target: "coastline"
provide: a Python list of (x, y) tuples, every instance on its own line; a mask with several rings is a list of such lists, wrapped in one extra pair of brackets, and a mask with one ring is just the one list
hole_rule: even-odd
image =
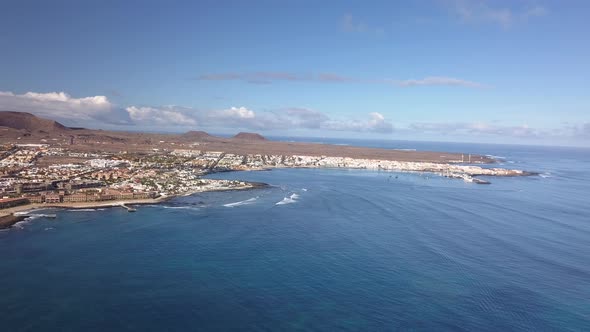
[[(445, 163), (403, 162), (377, 160), (369, 160), (345, 158), (335, 158), (329, 157), (322, 159), (322, 164), (312, 166), (308, 165), (297, 165), (291, 166), (279, 165), (271, 166), (267, 165), (257, 169), (236, 169), (210, 172), (210, 173), (225, 172), (256, 171), (270, 171), (276, 168), (307, 168), (362, 169), (397, 172), (426, 172), (452, 178), (459, 178), (469, 182), (481, 184), (488, 184), (490, 182), (474, 178), (478, 176), (528, 176), (538, 174), (533, 172), (499, 169), (495, 168), (487, 169), (471, 165), (456, 165)], [(8, 228), (27, 217), (13, 214), (34, 210), (55, 208), (64, 209), (83, 209), (113, 207), (119, 207), (127, 205), (137, 205), (158, 204), (177, 197), (188, 196), (198, 193), (220, 191), (226, 191), (243, 190), (263, 188), (269, 186), (267, 183), (247, 182), (247, 186), (241, 187), (215, 187), (204, 190), (190, 190), (185, 192), (148, 199), (115, 200), (87, 202), (47, 203), (33, 203), (0, 210), (0, 229)], [(347, 163), (339, 163), (344, 160)], [(452, 168), (453, 173), (449, 172)]]
[[(119, 207), (123, 205), (135, 205), (158, 204), (177, 196), (167, 196), (162, 198), (150, 199), (125, 200), (94, 202), (79, 202), (57, 203), (33, 203), (0, 210), (0, 218), (2, 218), (0, 222), (0, 228), (6, 228), (23, 219), (26, 218), (26, 215), (14, 215), (18, 213), (22, 213), (37, 210), (57, 208), (62, 209), (84, 209), (110, 207)], [(6, 226), (11, 217), (21, 217), (21, 219), (14, 221), (11, 225)]]
[(152, 205), (159, 204), (178, 197), (187, 196), (199, 193), (223, 191), (247, 190), (264, 188), (270, 186), (266, 183), (254, 182), (248, 182), (249, 186), (241, 188), (216, 188), (203, 191), (201, 190), (196, 190), (176, 195), (161, 196), (153, 199), (112, 200), (110, 201), (84, 202), (50, 203), (34, 203), (22, 205), (0, 210), (0, 229), (6, 229), (11, 227), (15, 224), (27, 218), (27, 215), (19, 215), (16, 213), (23, 213), (36, 210), (49, 209), (82, 209), (109, 208), (133, 205)]
[(9, 215), (4, 215), (0, 216), (0, 229), (6, 229), (23, 220), (27, 217), (23, 216), (16, 216), (13, 214), (7, 214)]

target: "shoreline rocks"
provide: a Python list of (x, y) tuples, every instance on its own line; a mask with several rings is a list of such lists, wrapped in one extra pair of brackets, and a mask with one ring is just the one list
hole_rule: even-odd
[(25, 216), (16, 216), (13, 214), (12, 214), (4, 216), (0, 216), (0, 229), (4, 229), (12, 227), (15, 224), (25, 219), (27, 217)]

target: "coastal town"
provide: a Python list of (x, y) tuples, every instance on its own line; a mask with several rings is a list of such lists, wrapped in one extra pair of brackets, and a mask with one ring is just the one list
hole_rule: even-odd
[(160, 201), (171, 197), (209, 191), (250, 189), (258, 187), (262, 184), (231, 180), (206, 179), (202, 177), (213, 172), (265, 170), (275, 168), (343, 168), (406, 172), (426, 172), (477, 183), (489, 183), (475, 176), (518, 176), (527, 175), (524, 171), (485, 167), (465, 163), (465, 154), (461, 159), (446, 163), (398, 161), (342, 157), (291, 155), (238, 154), (187, 148), (179, 149), (155, 149), (150, 153), (121, 151), (116, 153), (104, 152), (80, 152), (67, 146), (52, 146), (48, 144), (12, 144), (0, 146), (0, 211), (18, 206), (49, 206), (86, 207), (90, 205), (110, 205)]
[(340, 168), (398, 172), (414, 172), (432, 174), (479, 184), (490, 184), (484, 177), (526, 176), (534, 173), (493, 167), (496, 160), (488, 156), (457, 153), (374, 148), (316, 143), (273, 141), (255, 133), (239, 133), (232, 137), (214, 136), (202, 131), (190, 131), (183, 134), (168, 134), (110, 131), (67, 127), (53, 120), (40, 118), (30, 113), (1, 111), (0, 116), (0, 228), (8, 227), (23, 218), (18, 213), (32, 209), (54, 207), (80, 208), (120, 206), (131, 212), (136, 210), (130, 205), (158, 203), (174, 197), (212, 191), (243, 190), (263, 187), (267, 184), (233, 180), (211, 179), (204, 176), (215, 172), (268, 170), (275, 168)]

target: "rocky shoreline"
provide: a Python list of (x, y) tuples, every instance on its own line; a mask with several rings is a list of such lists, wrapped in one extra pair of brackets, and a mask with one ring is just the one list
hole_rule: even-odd
[(11, 227), (15, 224), (27, 218), (25, 217), (27, 216), (19, 216), (17, 215), (12, 214), (8, 215), (0, 216), (0, 229), (10, 228)]
[(22, 205), (2, 210), (0, 210), (0, 229), (10, 228), (19, 222), (25, 220), (28, 216), (25, 212), (40, 209), (85, 209), (108, 208), (120, 207), (136, 205), (149, 205), (160, 204), (177, 197), (190, 195), (198, 193), (220, 191), (250, 190), (264, 188), (269, 186), (268, 184), (259, 182), (245, 182), (246, 186), (241, 187), (221, 188), (209, 189), (204, 191), (200, 190), (196, 190), (178, 195), (161, 196), (153, 199), (120, 200), (96, 202), (79, 202), (57, 203), (39, 203)]

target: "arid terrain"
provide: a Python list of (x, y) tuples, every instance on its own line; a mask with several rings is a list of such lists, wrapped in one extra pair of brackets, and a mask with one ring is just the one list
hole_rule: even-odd
[(481, 176), (524, 176), (533, 174), (522, 170), (482, 167), (474, 164), (493, 163), (493, 159), (481, 156), (441, 152), (428, 152), (369, 148), (322, 144), (270, 141), (259, 134), (242, 132), (230, 138), (212, 136), (202, 131), (192, 131), (182, 134), (165, 134), (109, 131), (67, 127), (55, 121), (40, 118), (28, 113), (0, 112), (0, 214), (3, 218), (0, 227), (7, 227), (21, 220), (10, 213), (37, 206), (59, 206), (64, 207), (118, 205), (133, 202), (150, 202), (167, 198), (210, 191), (255, 189), (265, 185), (236, 180), (207, 179), (202, 176), (214, 172), (273, 169), (278, 168), (334, 168), (365, 169), (383, 171), (428, 173), (480, 184), (490, 184), (488, 180), (477, 178)]
[[(237, 154), (294, 155), (339, 157), (346, 157), (358, 159), (373, 159), (395, 161), (452, 163), (456, 162), (467, 161), (468, 156), (460, 153), (415, 151), (407, 151), (309, 143), (269, 141), (259, 134), (251, 133), (240, 133), (231, 138), (213, 136), (203, 131), (192, 131), (182, 134), (167, 134), (111, 131), (79, 128), (69, 128), (55, 121), (40, 118), (28, 113), (6, 112), (0, 112), (0, 144), (45, 144), (67, 148), (71, 151), (88, 152), (108, 152), (115, 153), (123, 151), (130, 153), (152, 153), (159, 150), (168, 151), (179, 149), (189, 149)], [(490, 163), (494, 161), (488, 157), (472, 155), (471, 159), (472, 163)]]

